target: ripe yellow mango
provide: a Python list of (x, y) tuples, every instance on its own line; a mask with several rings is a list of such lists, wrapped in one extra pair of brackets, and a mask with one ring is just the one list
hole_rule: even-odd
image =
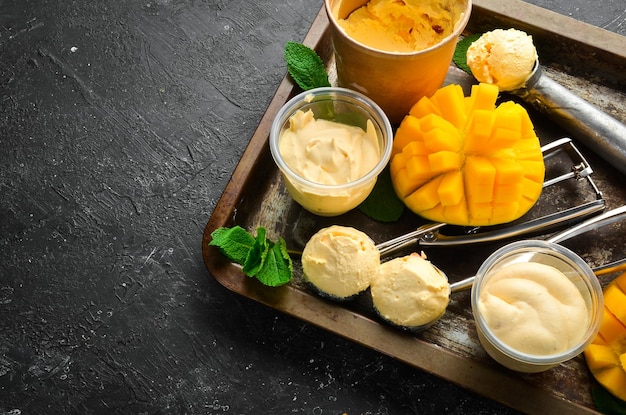
[(449, 85), (437, 90), (433, 96), (420, 99), (412, 108), (395, 133), (390, 167), (392, 182), (396, 193), (413, 212), (429, 220), (457, 225), (478, 226), (506, 223), (517, 219), (529, 210), (539, 198), (543, 185), (545, 169), (541, 147), (526, 109), (511, 101), (496, 106), (498, 87), (488, 84), (473, 85), (470, 97), (465, 97), (460, 85)]
[(604, 291), (604, 317), (599, 333), (595, 340), (585, 349), (584, 354), (587, 364), (593, 376), (611, 393), (618, 398), (626, 401), (626, 293), (624, 289), (626, 285), (626, 274), (625, 272), (608, 285)]

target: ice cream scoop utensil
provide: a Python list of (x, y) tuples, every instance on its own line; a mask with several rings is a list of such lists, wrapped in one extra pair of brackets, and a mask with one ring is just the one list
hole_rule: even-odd
[(544, 74), (537, 60), (531, 76), (527, 80), (525, 86), (508, 92), (519, 97), (549, 117), (570, 133), (574, 137), (622, 173), (626, 175), (626, 125), (570, 91)]
[[(588, 219), (576, 225), (562, 231), (545, 240), (549, 243), (557, 244), (566, 240), (584, 233), (613, 223), (626, 217), (626, 206), (621, 206)], [(614, 272), (622, 269), (626, 269), (626, 258), (621, 259), (592, 269), (596, 275), (602, 275), (610, 272)], [(451, 292), (456, 292), (471, 288), (476, 277), (472, 276), (463, 280), (450, 284)]]
[(581, 180), (587, 180), (595, 195), (595, 199), (579, 205), (545, 215), (525, 222), (490, 230), (473, 229), (465, 235), (448, 236), (440, 232), (446, 223), (432, 223), (424, 225), (413, 231), (377, 245), (382, 258), (403, 249), (413, 244), (418, 244), (422, 247), (435, 246), (462, 246), (493, 242), (531, 235), (545, 234), (569, 226), (604, 210), (605, 202), (601, 193), (591, 178), (593, 171), (590, 165), (574, 145), (569, 138), (564, 138), (542, 146), (545, 161), (560, 152), (565, 151), (571, 160), (572, 166), (569, 172), (545, 180), (544, 188), (570, 179)]
[(447, 224), (444, 223), (429, 223), (421, 226), (413, 231), (390, 240), (381, 243), (375, 246), (380, 251), (381, 258), (403, 249), (416, 243), (419, 243), (426, 239), (434, 237), (437, 235), (439, 229)]

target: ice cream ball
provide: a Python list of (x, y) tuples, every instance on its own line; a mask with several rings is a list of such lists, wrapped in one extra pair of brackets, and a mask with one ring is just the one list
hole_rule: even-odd
[(450, 286), (444, 273), (434, 266), (420, 254), (414, 253), (406, 256), (393, 259), (382, 263), (379, 274), (373, 279), (370, 285), (370, 290), (374, 308), (382, 319), (394, 326), (414, 331), (421, 330), (430, 326), (444, 314), (449, 302), (450, 294)]
[(380, 265), (380, 253), (371, 239), (368, 235), (354, 228), (336, 225), (332, 225), (319, 231), (311, 237), (305, 246), (302, 255), (303, 278), (308, 283), (323, 297), (334, 300), (343, 301), (348, 300), (367, 289), (373, 277), (378, 274)]
[(496, 29), (483, 34), (469, 46), (466, 56), (468, 65), (477, 81), (497, 85), (501, 91), (509, 91), (522, 88), (530, 77), (537, 61), (538, 55), (531, 36), (521, 30), (512, 29)]

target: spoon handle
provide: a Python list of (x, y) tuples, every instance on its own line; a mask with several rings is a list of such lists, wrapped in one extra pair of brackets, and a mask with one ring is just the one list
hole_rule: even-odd
[(451, 293), (453, 293), (467, 290), (471, 288), (474, 282), (476, 276), (472, 276), (451, 284), (450, 285), (450, 289)]
[[(592, 230), (605, 226), (623, 219), (626, 217), (626, 206), (622, 206), (601, 214), (556, 234), (549, 238), (546, 242), (554, 243), (558, 243)], [(618, 260), (592, 269), (596, 275), (603, 275), (612, 272), (616, 272), (622, 270), (626, 267), (626, 258)], [(449, 285), (452, 293), (462, 291), (471, 288), (476, 276), (472, 276)]]
[(538, 73), (533, 74), (525, 87), (511, 92), (530, 104), (567, 130), (571, 135), (597, 154), (622, 173), (626, 175), (626, 125), (609, 115), (543, 74), (539, 65), (535, 68)]
[(626, 205), (625, 205), (605, 212), (599, 215), (595, 216), (567, 229), (560, 232), (550, 237), (547, 241), (553, 243), (559, 243), (592, 230), (605, 226), (623, 219), (626, 215)]

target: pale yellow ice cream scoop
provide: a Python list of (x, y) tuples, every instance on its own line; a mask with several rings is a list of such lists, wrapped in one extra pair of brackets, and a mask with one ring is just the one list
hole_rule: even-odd
[(538, 58), (536, 49), (531, 36), (524, 32), (516, 29), (498, 29), (484, 33), (481, 37), (471, 44), (467, 51), (467, 63), (476, 79), (480, 82), (497, 85), (501, 91), (510, 91), (524, 87), (532, 73)]
[(599, 109), (548, 77), (543, 76), (532, 37), (524, 32), (516, 29), (496, 29), (483, 35), (469, 46), (465, 59), (475, 78), (480, 82), (498, 85), (500, 91), (507, 92), (519, 97), (539, 111), (544, 113), (568, 132), (573, 138), (578, 139), (621, 172), (626, 174), (626, 124)]
[(380, 265), (380, 255), (374, 243), (365, 233), (350, 227), (333, 225), (317, 232), (306, 244), (302, 254), (302, 263), (304, 279), (314, 286), (321, 295), (337, 300), (346, 300), (365, 290), (369, 287), (371, 279), (378, 274)]
[(419, 254), (415, 253), (402, 257), (396, 258), (381, 264), (380, 273), (372, 280), (370, 288), (374, 307), (382, 318), (396, 326), (416, 330), (425, 328), (435, 322), (444, 314), (449, 302), (450, 292), (450, 286), (445, 275)]

